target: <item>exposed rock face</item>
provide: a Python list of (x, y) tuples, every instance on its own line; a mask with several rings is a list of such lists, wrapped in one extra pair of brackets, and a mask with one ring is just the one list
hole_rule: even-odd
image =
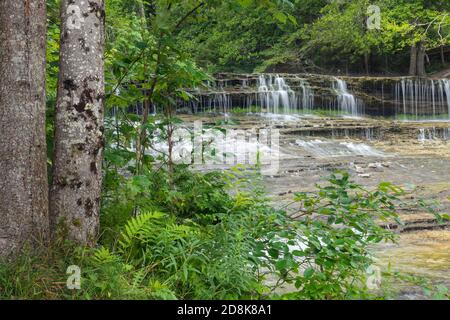
[(324, 75), (302, 74), (217, 74), (215, 83), (210, 83), (206, 86), (192, 91), (197, 99), (183, 103), (183, 107), (192, 112), (227, 112), (232, 108), (242, 108), (251, 111), (258, 110), (277, 113), (309, 112), (313, 109), (323, 109), (338, 113), (353, 115), (392, 116), (406, 115), (415, 118), (427, 117), (434, 118), (450, 118), (450, 80), (406, 77), (399, 78), (377, 77), (336, 77)]

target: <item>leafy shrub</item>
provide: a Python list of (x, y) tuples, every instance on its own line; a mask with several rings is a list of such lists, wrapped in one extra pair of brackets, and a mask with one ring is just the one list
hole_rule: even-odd
[[(247, 172), (235, 170), (224, 174), (215, 173), (217, 181), (206, 175), (184, 172), (175, 180), (180, 184), (175, 194), (179, 201), (176, 206), (168, 201), (158, 205), (166, 213), (144, 213), (130, 220), (121, 233), (116, 251), (123, 260), (134, 268), (148, 268), (147, 277), (166, 284), (177, 298), (203, 299), (224, 298), (255, 298), (268, 297), (282, 285), (289, 284), (293, 292), (279, 297), (291, 299), (339, 299), (369, 296), (366, 285), (366, 269), (373, 263), (369, 249), (371, 244), (395, 239), (395, 235), (379, 226), (380, 220), (398, 219), (394, 208), (401, 190), (388, 183), (381, 183), (375, 191), (369, 191), (350, 181), (348, 173), (343, 172), (333, 173), (327, 186), (318, 186), (318, 191), (310, 194), (297, 193), (294, 200), (300, 205), (297, 220), (290, 219), (285, 212), (276, 210), (269, 206), (259, 188), (253, 182), (259, 179), (246, 177)], [(278, 280), (273, 286), (269, 280), (274, 278)], [(189, 202), (186, 207), (180, 206), (183, 201)]]
[(367, 294), (366, 279), (367, 275), (365, 271), (372, 263), (372, 258), (369, 250), (370, 245), (383, 241), (392, 241), (395, 237), (393, 233), (379, 226), (379, 220), (398, 219), (395, 210), (395, 203), (401, 190), (388, 183), (381, 183), (375, 191), (369, 191), (350, 181), (348, 173), (339, 172), (332, 175), (329, 180), (329, 184), (325, 186), (318, 186), (318, 191), (310, 194), (304, 193), (297, 193), (294, 200), (300, 204), (300, 208), (297, 213), (298, 221), (290, 223), (289, 231), (269, 233), (267, 243), (270, 248), (265, 255), (263, 251), (257, 255), (270, 262), (268, 268), (284, 281), (295, 286), (296, 292), (282, 296), (283, 298), (306, 299), (337, 299), (363, 297)]
[[(26, 255), (12, 264), (0, 264), (0, 297), (84, 299), (267, 299), (271, 298), (294, 299), (327, 299), (376, 298), (368, 290), (366, 284), (366, 270), (372, 263), (370, 246), (381, 241), (395, 240), (395, 235), (379, 226), (379, 221), (397, 219), (395, 212), (397, 197), (402, 191), (388, 183), (383, 183), (371, 192), (352, 182), (348, 174), (343, 172), (333, 174), (326, 185), (319, 186), (316, 192), (295, 194), (295, 201), (298, 206), (295, 219), (290, 218), (285, 210), (277, 210), (270, 206), (261, 189), (258, 178), (246, 171), (235, 169), (229, 172), (209, 174), (194, 173), (178, 168), (175, 190), (176, 198), (186, 202), (185, 206), (176, 205), (165, 198), (170, 189), (161, 182), (155, 193), (162, 192), (163, 196), (152, 195), (147, 201), (148, 206), (162, 210), (149, 210), (141, 208), (136, 216), (128, 218), (126, 223), (116, 226), (118, 234), (102, 239), (102, 246), (93, 249), (75, 248), (69, 245), (57, 246), (39, 255)], [(81, 290), (69, 291), (65, 286), (67, 265), (80, 265), (82, 272)], [(196, 197), (200, 189), (202, 194)]]

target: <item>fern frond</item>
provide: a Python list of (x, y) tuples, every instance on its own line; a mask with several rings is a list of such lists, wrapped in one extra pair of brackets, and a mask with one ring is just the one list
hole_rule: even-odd
[(116, 256), (107, 248), (102, 246), (102, 247), (99, 248), (95, 250), (93, 257), (93, 258), (95, 262), (100, 264), (105, 263), (112, 262), (117, 260), (117, 256)]
[(132, 283), (133, 288), (136, 288), (140, 286), (143, 282), (147, 274), (147, 270), (144, 268), (141, 269), (134, 273)]
[(154, 220), (162, 219), (165, 215), (159, 212), (152, 212), (150, 213), (144, 213), (137, 216), (129, 220), (125, 226), (125, 229), (121, 232), (119, 241), (120, 249), (124, 250), (128, 248), (132, 245), (134, 239), (136, 239), (148, 223), (149, 221)]

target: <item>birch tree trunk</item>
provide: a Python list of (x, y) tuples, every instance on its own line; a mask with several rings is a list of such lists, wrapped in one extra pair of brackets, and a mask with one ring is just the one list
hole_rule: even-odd
[(104, 110), (104, 34), (105, 12), (103, 0), (62, 0), (61, 17), (61, 35), (60, 68), (56, 116), (53, 178), (50, 195), (50, 217), (52, 232), (59, 233), (79, 244), (94, 245), (98, 232), (102, 175), (102, 156), (104, 144), (103, 124)]
[(46, 0), (0, 0), (0, 171), (0, 256), (9, 256), (17, 253), (26, 242), (33, 243), (47, 239), (49, 226), (48, 213), (48, 191), (46, 161), (45, 106), (46, 31)]

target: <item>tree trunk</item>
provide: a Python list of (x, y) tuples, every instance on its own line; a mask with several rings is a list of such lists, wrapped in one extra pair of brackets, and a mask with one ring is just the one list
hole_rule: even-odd
[(142, 0), (138, 0), (137, 7), (138, 7), (137, 12), (138, 16), (144, 21), (146, 25), (146, 19), (145, 8), (144, 4)]
[(425, 64), (425, 59), (426, 51), (425, 46), (421, 43), (420, 43), (418, 48), (417, 59), (417, 75), (421, 77), (427, 76), (426, 75)]
[(441, 62), (443, 67), (445, 67), (446, 63), (445, 57), (444, 46), (441, 46), (440, 50)]
[(19, 1), (15, 0), (0, 0), (0, 171), (0, 256), (7, 256), (16, 254), (24, 244), (46, 241), (48, 233), (48, 192), (46, 158), (45, 109), (46, 30), (46, 2), (42, 0)]
[(91, 245), (95, 244), (98, 232), (102, 175), (102, 159), (104, 143), (103, 125), (104, 109), (104, 60), (103, 62), (105, 12), (103, 0), (62, 0), (61, 17), (61, 25), (60, 72), (59, 76), (55, 131), (55, 144), (53, 170), (53, 178), (50, 195), (50, 220), (53, 233), (61, 235), (80, 244)]
[(370, 55), (369, 53), (365, 53), (364, 56), (364, 62), (365, 70), (367, 77), (370, 73)]
[(415, 76), (417, 73), (417, 48), (415, 44), (411, 46), (410, 57), (410, 64), (409, 75), (411, 76)]
[(389, 59), (387, 55), (386, 54), (384, 58), (385, 62), (385, 73), (389, 73)]

